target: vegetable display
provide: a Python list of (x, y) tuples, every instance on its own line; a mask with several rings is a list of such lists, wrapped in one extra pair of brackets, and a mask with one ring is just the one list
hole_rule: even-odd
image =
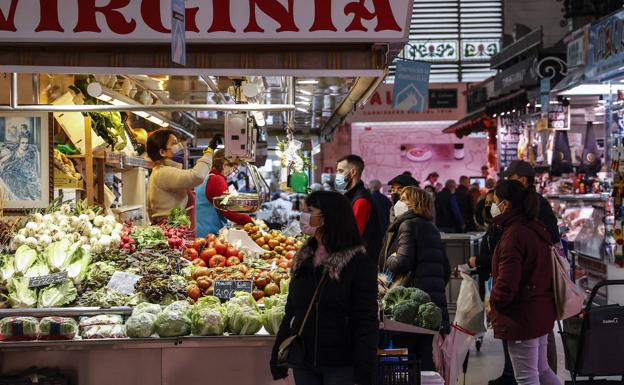
[(389, 290), (386, 294), (383, 300), (385, 312), (391, 315), (395, 321), (414, 325), (432, 330), (439, 330), (442, 323), (442, 312), (440, 308), (432, 302), (430, 296), (422, 290), (415, 288), (406, 288), (398, 286)]

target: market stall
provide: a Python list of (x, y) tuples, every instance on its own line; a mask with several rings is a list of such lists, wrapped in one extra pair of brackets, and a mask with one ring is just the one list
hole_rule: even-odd
[[(172, 211), (165, 222), (151, 226), (146, 211), (146, 191), (153, 165), (145, 155), (147, 135), (161, 128), (173, 129), (187, 149), (180, 163), (191, 167), (217, 133), (226, 136), (223, 145), (229, 159), (240, 160), (242, 171), (251, 181), (212, 202), (218, 208), (253, 214), (276, 192), (306, 193), (312, 165), (307, 162), (321, 135), (358, 104), (366, 101), (407, 39), (411, 1), (378, 1), (371, 10), (355, 1), (334, 7), (307, 1), (294, 1), (287, 7), (249, 1), (248, 12), (229, 13), (223, 2), (186, 2), (186, 43), (172, 51), (169, 17), (172, 2), (137, 2), (112, 9), (62, 3), (55, 11), (42, 1), (11, 16), (15, 29), (0, 25), (1, 67), (7, 76), (1, 77), (0, 200), (5, 210), (1, 219), (2, 291), (7, 299), (1, 312), (0, 360), (3, 373), (18, 372), (34, 365), (57, 367), (78, 383), (186, 383), (210, 380), (226, 383), (271, 383), (268, 361), (275, 334), (283, 313), (293, 255), (304, 242), (296, 228), (283, 232), (258, 221), (239, 229), (230, 224), (221, 234), (195, 234), (184, 211)], [(182, 67), (169, 59), (172, 53), (188, 65)], [(277, 171), (276, 185), (264, 181)], [(28, 15), (42, 14), (40, 26)], [(267, 156), (281, 166), (267, 167)], [(187, 58), (178, 57), (184, 47)]]

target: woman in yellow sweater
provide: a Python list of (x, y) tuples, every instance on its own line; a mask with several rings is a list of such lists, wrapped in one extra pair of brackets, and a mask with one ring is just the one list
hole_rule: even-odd
[(166, 129), (154, 131), (148, 138), (146, 148), (148, 156), (155, 163), (150, 177), (147, 196), (148, 206), (148, 214), (152, 223), (156, 224), (167, 218), (171, 209), (176, 208), (187, 208), (189, 201), (189, 193), (204, 182), (212, 167), (213, 149), (207, 148), (204, 152), (203, 157), (198, 160), (192, 169), (182, 169), (182, 164), (174, 161), (174, 156), (184, 150), (184, 146), (179, 142), (177, 137), (172, 130)]

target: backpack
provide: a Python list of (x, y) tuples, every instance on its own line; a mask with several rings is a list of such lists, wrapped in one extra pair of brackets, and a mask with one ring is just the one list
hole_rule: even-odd
[(561, 249), (555, 246), (551, 246), (551, 252), (553, 267), (553, 287), (554, 297), (558, 320), (564, 320), (578, 315), (582, 310), (585, 297), (584, 291), (577, 287), (570, 277), (570, 267), (568, 262)]

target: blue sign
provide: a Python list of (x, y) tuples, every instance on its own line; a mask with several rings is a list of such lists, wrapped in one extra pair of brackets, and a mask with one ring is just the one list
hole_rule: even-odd
[(186, 66), (186, 38), (185, 7), (185, 0), (171, 0), (172, 6), (171, 48), (172, 61), (181, 65)]
[(396, 71), (393, 90), (393, 104), (391, 108), (416, 113), (422, 113), (427, 109), (428, 99), (428, 89), (430, 70), (431, 65), (429, 63), (404, 60), (406, 61), (398, 61), (396, 65)]
[(622, 66), (624, 66), (624, 11), (617, 13), (598, 22), (590, 27), (587, 61), (585, 72), (586, 77), (590, 80), (602, 80), (619, 73)]
[(540, 98), (541, 110), (543, 117), (548, 113), (550, 105), (550, 96), (551, 86), (550, 79), (542, 79), (540, 82)]

